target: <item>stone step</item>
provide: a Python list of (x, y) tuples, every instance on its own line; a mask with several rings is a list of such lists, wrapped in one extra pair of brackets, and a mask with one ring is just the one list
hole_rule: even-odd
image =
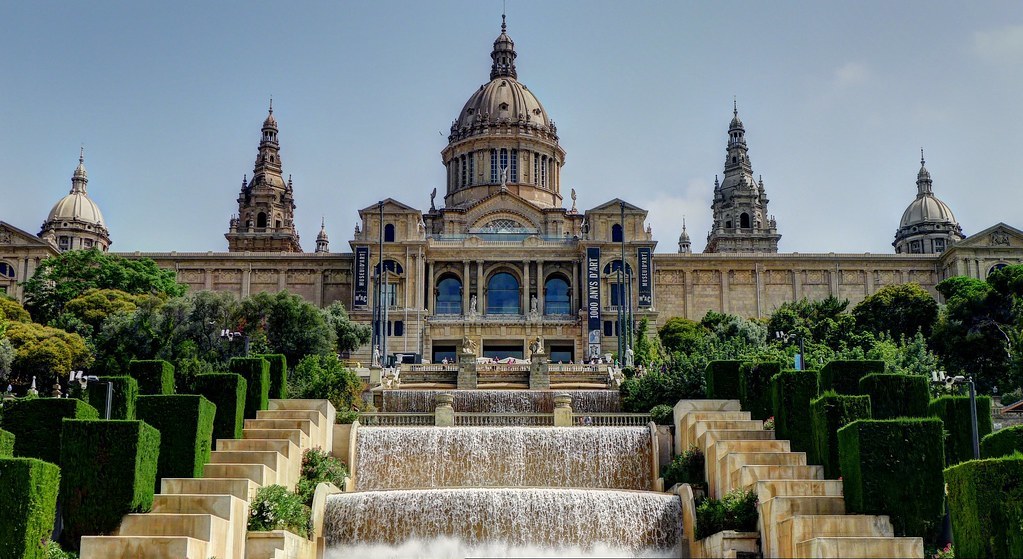
[(763, 430), (763, 422), (759, 420), (704, 420), (696, 422), (696, 425), (694, 442), (698, 441), (700, 436), (707, 430), (724, 430), (741, 429), (758, 431)]
[[(241, 556), (240, 550), (244, 550), (249, 508), (248, 502), (231, 495), (164, 494), (154, 495), (153, 504), (151, 512), (157, 514), (206, 514), (213, 515), (228, 521), (228, 531), (227, 538), (229, 550), (239, 550), (238, 554), (232, 551), (229, 557)], [(144, 557), (148, 559), (149, 555), (135, 555), (126, 557)], [(200, 559), (208, 559), (207, 555)], [(115, 555), (106, 557), (120, 557)]]
[(311, 421), (304, 419), (245, 419), (243, 429), (300, 429), (306, 436), (312, 436), (313, 425)]
[(797, 515), (784, 520), (779, 524), (776, 551), (777, 557), (796, 557), (793, 542), (800, 542), (819, 537), (892, 537), (894, 534), (892, 526), (887, 516), (861, 515)]
[(206, 543), (205, 549), (209, 556), (228, 558), (231, 552), (227, 535), (229, 531), (228, 520), (209, 514), (149, 514), (128, 514), (123, 519), (117, 534), (119, 536), (144, 536), (148, 537), (167, 536), (189, 537)]
[(824, 480), (824, 474), (823, 467), (818, 465), (743, 465), (738, 472), (732, 472), (731, 487), (740, 487), (746, 489), (753, 486), (757, 481), (764, 480)]
[(194, 494), (217, 495), (230, 495), (247, 502), (251, 502), (259, 486), (251, 480), (246, 478), (162, 478), (160, 494)]
[(243, 478), (251, 480), (260, 486), (271, 485), (275, 484), (277, 479), (276, 473), (268, 467), (262, 464), (247, 464), (241, 463), (221, 464), (207, 463), (203, 469), (203, 476), (206, 478)]
[(806, 465), (806, 454), (801, 452), (734, 452), (722, 457), (725, 475), (719, 481), (718, 488), (712, 488), (714, 497), (718, 498), (731, 489), (736, 487), (741, 467), (748, 465), (804, 466)]
[(779, 543), (779, 526), (785, 520), (796, 515), (845, 515), (845, 502), (842, 496), (777, 496), (760, 503), (760, 511), (759, 524), (764, 557), (777, 557), (777, 550)]
[(836, 537), (832, 538), (816, 538), (798, 543), (796, 547), (796, 555), (800, 557), (812, 557), (825, 559), (840, 558), (918, 558), (923, 556), (924, 551), (922, 539), (906, 537), (893, 538), (875, 537)]
[(325, 419), (322, 413), (317, 410), (300, 410), (278, 409), (271, 410), (258, 410), (256, 419), (302, 419), (311, 421), (315, 427), (320, 427), (324, 423)]
[(707, 424), (701, 423), (697, 425), (697, 447), (706, 449), (715, 442), (729, 440), (774, 440), (775, 436), (774, 431), (758, 429), (700, 429)]
[(165, 559), (209, 559), (206, 542), (193, 538), (178, 536), (82, 536), (80, 543), (80, 559), (120, 559), (124, 558)]
[(755, 485), (759, 500), (764, 501), (777, 496), (843, 496), (843, 482), (838, 480), (760, 480)]
[(287, 440), (296, 445), (301, 451), (309, 447), (309, 437), (299, 429), (249, 429), (243, 429), (243, 439), (273, 439), (278, 440), (282, 439)]
[(683, 450), (688, 449), (690, 445), (696, 443), (695, 428), (696, 424), (701, 421), (747, 421), (751, 420), (751, 416), (750, 412), (740, 411), (690, 411), (680, 418), (676, 414), (676, 447)]
[(247, 438), (245, 439), (218, 439), (217, 444), (217, 450), (230, 451), (273, 451), (278, 452), (290, 459), (294, 457), (302, 458), (297, 444), (286, 438), (282, 439), (254, 438)]
[(786, 440), (771, 440), (733, 440), (717, 441), (707, 447), (704, 451), (708, 486), (714, 491), (714, 487), (723, 487), (728, 485), (727, 478), (730, 471), (726, 469), (725, 459), (729, 454), (740, 453), (791, 452), (790, 442)]
[(272, 451), (211, 451), (210, 464), (262, 464), (273, 470), (272, 481), (277, 484), (288, 485), (288, 458), (278, 452)]
[(329, 419), (332, 414), (330, 412), (334, 408), (327, 399), (269, 399), (268, 406), (268, 410), (315, 410), (320, 412)]

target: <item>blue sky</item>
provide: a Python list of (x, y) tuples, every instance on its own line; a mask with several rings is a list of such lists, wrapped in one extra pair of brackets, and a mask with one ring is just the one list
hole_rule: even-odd
[[(705, 243), (714, 175), (721, 173), (733, 94), (746, 127), (754, 173), (762, 174), (786, 252), (892, 252), (891, 242), (902, 211), (914, 197), (920, 147), (924, 147), (936, 194), (950, 205), (968, 235), (1000, 221), (1022, 227), (1023, 187), (1018, 164), (1023, 143), (1023, 4), (1017, 2), (858, 1), (854, 2), (636, 2), (507, 0), (509, 33), (516, 43), (519, 79), (534, 91), (556, 123), (567, 155), (561, 189), (576, 188), (582, 209), (619, 196), (648, 210), (659, 251), (674, 251), (684, 214), (697, 252)], [(80, 144), (85, 144), (90, 194), (103, 211), (117, 251), (226, 251), (225, 234), (244, 173), (251, 173), (268, 98), (273, 95), (285, 173), (294, 177), (298, 225), (305, 249), (311, 251), (323, 215), (334, 251), (347, 251), (358, 210), (388, 196), (426, 210), (431, 189), (445, 190), (440, 156), (450, 124), (468, 97), (489, 77), (491, 43), (499, 32), (501, 0), (440, 2), (19, 2), (6, 4), (0, 42), (0, 110), (6, 130), (0, 138), (0, 219), (36, 233), (50, 206), (68, 191)]]

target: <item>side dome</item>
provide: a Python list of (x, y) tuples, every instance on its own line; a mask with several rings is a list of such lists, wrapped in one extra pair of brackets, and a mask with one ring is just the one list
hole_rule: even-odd
[(927, 168), (921, 151), (921, 166), (917, 178), (918, 194), (903, 212), (893, 245), (897, 253), (920, 254), (938, 254), (964, 238), (962, 229), (949, 206), (934, 195), (931, 175)]
[(932, 195), (917, 198), (911, 202), (904, 212), (900, 221), (900, 227), (910, 227), (914, 225), (919, 225), (923, 223), (936, 223), (953, 224), (957, 225), (957, 221), (950, 207), (944, 202)]
[(48, 214), (47, 221), (79, 221), (106, 228), (104, 219), (98, 205), (84, 193), (72, 193), (65, 196), (56, 203)]
[(84, 164), (84, 153), (82, 153), (72, 178), (72, 187), (69, 193), (55, 203), (42, 226), (39, 236), (49, 242), (60, 251), (97, 248), (105, 252), (111, 243), (108, 230), (99, 207), (87, 194), (88, 177)]

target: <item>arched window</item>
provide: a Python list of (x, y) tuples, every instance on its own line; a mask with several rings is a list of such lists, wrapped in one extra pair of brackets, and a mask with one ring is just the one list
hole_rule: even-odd
[(256, 227), (259, 228), (263, 228), (267, 227), (267, 216), (265, 212), (261, 212), (257, 214)]
[(384, 228), (384, 242), (395, 242), (395, 229), (393, 224), (386, 224)]
[(487, 286), (487, 303), (486, 310), (487, 314), (521, 314), (521, 306), (518, 280), (512, 274), (505, 272), (499, 272), (490, 277)]
[(569, 285), (566, 279), (560, 275), (553, 275), (545, 282), (544, 289), (544, 313), (550, 315), (566, 315), (570, 314), (570, 304)]
[(747, 229), (751, 227), (749, 214), (744, 212), (740, 216), (740, 228)]
[(623, 242), (623, 230), (621, 224), (614, 224), (612, 227), (612, 242)]
[(15, 279), (15, 271), (14, 267), (9, 264), (5, 262), (0, 262), (0, 278), (5, 279)]
[(466, 184), (468, 186), (472, 186), (475, 182), (475, 163), (474, 151), (468, 155), (468, 180)]
[(449, 314), (458, 315), (462, 314), (462, 285), (460, 279), (453, 275), (444, 275), (437, 285), (436, 300), (436, 314)]
[(499, 177), (498, 158), (496, 149), (490, 149), (490, 183), (495, 184), (499, 181)]

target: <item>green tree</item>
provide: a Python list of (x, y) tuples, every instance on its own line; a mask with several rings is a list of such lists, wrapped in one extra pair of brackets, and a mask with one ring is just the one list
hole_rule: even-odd
[(283, 291), (273, 294), (259, 293), (241, 302), (239, 310), (239, 324), (246, 333), (255, 338), (260, 334), (265, 334), (267, 349), (264, 353), (280, 353), (285, 355), (289, 363), (296, 363), (309, 354), (325, 354), (333, 352), (336, 334), (328, 325), (323, 313), (318, 309), (297, 295)]
[(636, 364), (646, 366), (654, 362), (658, 355), (658, 349), (656, 345), (648, 336), (649, 322), (648, 318), (644, 317), (640, 321), (635, 333), (635, 343), (634, 354)]
[(31, 317), (27, 311), (15, 300), (10, 298), (5, 295), (0, 295), (0, 320), (6, 319), (13, 322), (31, 322)]
[(679, 352), (686, 353), (692, 353), (701, 345), (707, 334), (706, 329), (698, 323), (681, 317), (672, 317), (657, 331), (663, 348), (671, 354)]
[(36, 323), (10, 323), (5, 334), (15, 351), (15, 355), (9, 380), (14, 385), (27, 386), (34, 375), (41, 382), (49, 382), (57, 376), (65, 376), (71, 369), (87, 368), (92, 364), (93, 357), (81, 336)]
[(134, 295), (117, 289), (97, 289), (93, 288), (86, 291), (66, 303), (61, 314), (56, 320), (58, 324), (62, 321), (70, 322), (72, 317), (89, 326), (92, 332), (98, 331), (102, 326), (103, 321), (112, 314), (120, 312), (125, 313), (132, 312), (145, 302), (155, 304), (160, 300), (154, 296), (145, 294)]
[(161, 269), (150, 259), (130, 259), (92, 249), (68, 251), (43, 260), (32, 277), (24, 283), (25, 302), (36, 321), (47, 323), (57, 317), (69, 301), (83, 294), (90, 289), (116, 289), (132, 294), (148, 294), (169, 297), (182, 296), (187, 288), (176, 281), (174, 271)]
[(293, 398), (316, 399), (328, 399), (334, 406), (337, 411), (339, 422), (348, 422), (363, 408), (362, 393), (366, 387), (356, 374), (344, 366), (334, 353), (323, 355), (308, 355), (299, 361), (289, 381), (289, 396)]
[(852, 313), (859, 328), (875, 334), (885, 332), (895, 339), (914, 336), (919, 330), (925, 337), (930, 334), (938, 315), (938, 305), (933, 296), (916, 283), (883, 286), (875, 293), (867, 297), (853, 308)]
[(336, 350), (340, 355), (353, 351), (370, 342), (371, 336), (371, 327), (367, 325), (361, 325), (350, 320), (348, 313), (341, 302), (335, 301), (322, 311), (328, 327), (335, 333), (336, 341)]

